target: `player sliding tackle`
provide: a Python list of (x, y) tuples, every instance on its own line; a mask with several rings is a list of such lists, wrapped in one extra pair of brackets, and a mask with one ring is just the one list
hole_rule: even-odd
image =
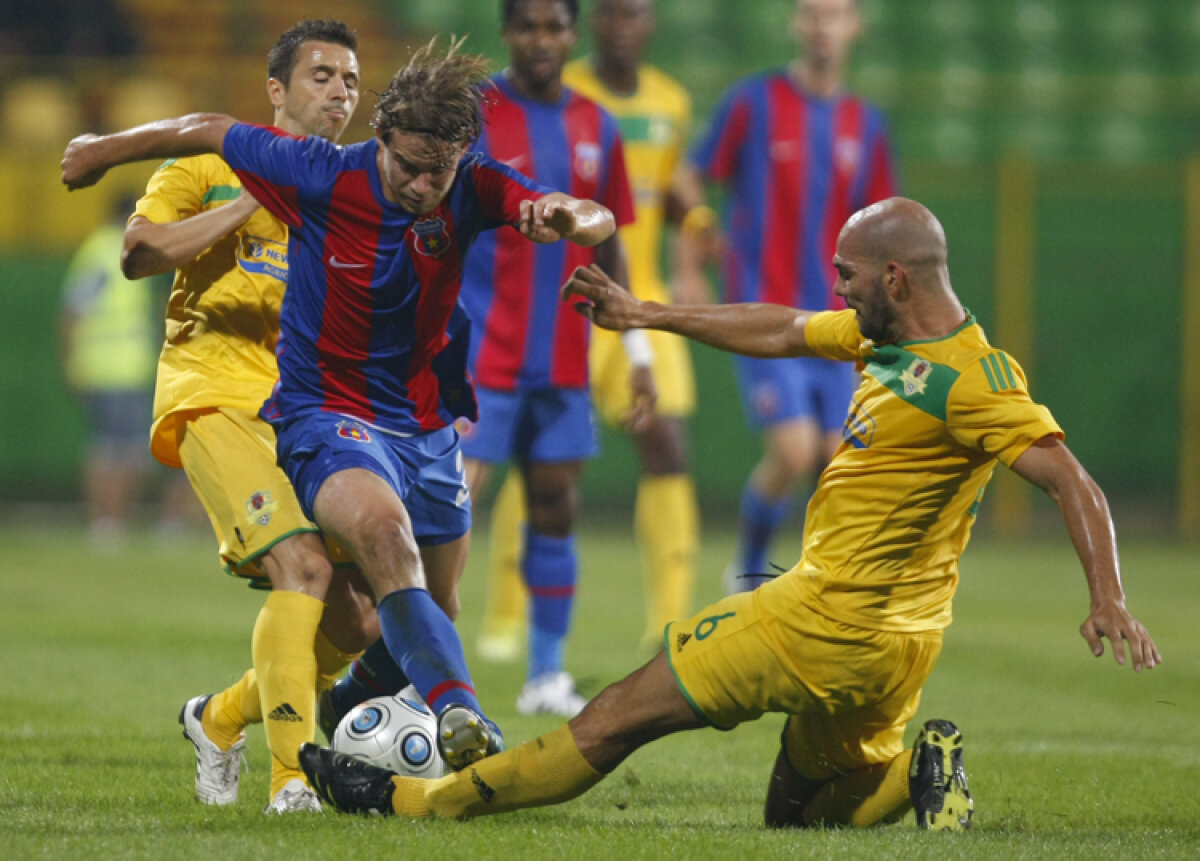
[(112, 165), (210, 152), (220, 154), (264, 207), (289, 226), (289, 274), (281, 312), (278, 350), (279, 382), (260, 413), (276, 430), (278, 458), (309, 518), (351, 553), (375, 595), (383, 640), (389, 652), (439, 718), (438, 743), (447, 764), (457, 769), (501, 747), (499, 730), (483, 717), (452, 620), (431, 597), (426, 577), (451, 578), (438, 584), (453, 595), (467, 553), (470, 506), (454, 419), (477, 419), (474, 392), (466, 367), (470, 321), (458, 300), (464, 255), (481, 231), (511, 225), (532, 241), (546, 243), (565, 239), (590, 247), (612, 236), (616, 226), (608, 208), (537, 185), (499, 162), (467, 151), (481, 130), (481, 101), (488, 71), (486, 58), (459, 53), (460, 41), (441, 56), (434, 40), (416, 53), (378, 100), (374, 120), (375, 140), (340, 148), (318, 137), (299, 138), (211, 113), (164, 120), (108, 136), (83, 135), (68, 144), (61, 180), (71, 189), (93, 185)]
[(927, 720), (910, 751), (902, 749), (902, 736), (940, 650), (958, 580), (958, 566), (982, 494), (998, 460), (1043, 490), (1058, 504), (1087, 579), (1091, 609), (1080, 630), (1094, 655), (1102, 655), (1106, 636), (1118, 663), (1153, 668), (1162, 658), (1148, 632), (1125, 608), (1114, 530), (1104, 495), (1062, 441), (1063, 433), (1046, 408), (1031, 401), (1021, 369), (1009, 355), (992, 347), (951, 289), (943, 227), (926, 208), (911, 200), (892, 198), (853, 214), (840, 233), (833, 263), (847, 310), (814, 313), (773, 305), (671, 306), (638, 301), (593, 267), (576, 271), (562, 293), (600, 326), (617, 330), (656, 327), (726, 350), (761, 357), (809, 355), (862, 364), (864, 371), (845, 424), (844, 442), (820, 480), (807, 514), (803, 556), (793, 569), (753, 592), (733, 595), (666, 629), (665, 650), (633, 674), (607, 688), (575, 718), (554, 732), (436, 781), (403, 778), (311, 744), (301, 747), (300, 762), (319, 793), (342, 811), (468, 817), (563, 801), (587, 791), (640, 746), (670, 733), (709, 726), (729, 728), (772, 711), (789, 715), (765, 799), (767, 826), (868, 825), (896, 820), (914, 807), (921, 827), (959, 831), (969, 826), (972, 813), (959, 732), (948, 720)]

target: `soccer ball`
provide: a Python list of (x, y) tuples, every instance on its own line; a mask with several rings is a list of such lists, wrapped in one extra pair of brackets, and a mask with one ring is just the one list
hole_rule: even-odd
[(444, 775), (445, 767), (436, 745), (437, 720), (413, 687), (409, 686), (396, 695), (373, 698), (351, 709), (343, 718), (336, 729), (332, 741), (333, 749), (400, 774), (425, 778), (435, 778)]

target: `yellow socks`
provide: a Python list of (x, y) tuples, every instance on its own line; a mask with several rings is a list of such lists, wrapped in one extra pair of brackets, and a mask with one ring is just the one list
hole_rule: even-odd
[(257, 676), (264, 726), (272, 757), (271, 798), (290, 780), (303, 775), (298, 766), (298, 749), (301, 743), (313, 741), (316, 724), (316, 703), (315, 686), (317, 663), (314, 653), (315, 638), (324, 606), (320, 600), (297, 592), (276, 590), (269, 595), (255, 623), (252, 640), (252, 657)]
[[(582, 794), (604, 778), (583, 757), (567, 725), (511, 750), (484, 759), (457, 773), (430, 782), (398, 777), (392, 806), (397, 814), (412, 816), (436, 815), (448, 818), (466, 818), (562, 802)], [(425, 788), (420, 798), (410, 783)]]
[(352, 662), (362, 655), (362, 651), (352, 653), (344, 652), (332, 643), (323, 631), (318, 627), (315, 638), (314, 645), (316, 664), (316, 682), (315, 689), (317, 693), (327, 690), (333, 685)]
[(246, 726), (261, 720), (261, 708), (255, 671), (250, 668), (237, 683), (211, 697), (202, 715), (202, 724), (205, 734), (222, 750), (228, 750), (241, 736)]
[[(520, 651), (521, 639), (526, 626), (527, 594), (521, 571), (522, 539), (523, 526), (526, 516), (523, 481), (519, 472), (511, 467), (493, 504), (489, 535), (490, 552), (488, 573), (489, 587), (481, 640), (516, 639), (516, 653), (506, 657), (515, 658)], [(500, 646), (497, 658), (503, 659), (505, 644), (496, 644)]]
[(820, 789), (805, 809), (803, 815), (806, 824), (847, 825), (855, 827), (864, 827), (899, 820), (911, 807), (908, 785), (908, 771), (912, 753), (910, 749), (901, 754), (889, 763), (875, 766), (835, 778)]
[(698, 510), (694, 485), (690, 476), (683, 474), (643, 477), (639, 483), (634, 516), (635, 533), (642, 552), (647, 602), (647, 626), (643, 639), (646, 645), (654, 647), (661, 645), (663, 630), (668, 622), (685, 618), (690, 614), (694, 576), (694, 563), (698, 542)]

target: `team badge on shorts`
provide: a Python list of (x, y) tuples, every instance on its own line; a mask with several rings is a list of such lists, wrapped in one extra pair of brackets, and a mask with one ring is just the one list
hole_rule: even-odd
[(754, 412), (759, 420), (770, 420), (779, 414), (782, 405), (780, 394), (776, 385), (771, 381), (764, 381), (757, 384), (752, 391), (752, 403)]
[[(468, 439), (474, 434), (476, 426), (475, 423), (464, 417), (457, 417), (454, 422), (454, 427), (461, 439)], [(459, 468), (461, 472), (461, 464)]]
[(367, 427), (359, 423), (348, 420), (339, 420), (336, 426), (338, 436), (347, 439), (363, 443), (369, 443), (371, 440)]
[(445, 221), (439, 217), (420, 219), (413, 224), (412, 229), (415, 234), (414, 247), (421, 255), (436, 257), (440, 256), (450, 245), (450, 240)]
[(250, 522), (262, 526), (268, 525), (274, 513), (277, 509), (277, 505), (269, 491), (264, 490), (254, 492), (247, 500), (245, 505)]

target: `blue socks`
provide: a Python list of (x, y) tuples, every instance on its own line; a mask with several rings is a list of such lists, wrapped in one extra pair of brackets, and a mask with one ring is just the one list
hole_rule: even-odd
[(330, 690), (334, 706), (339, 717), (344, 716), (351, 708), (368, 699), (397, 693), (409, 684), (408, 678), (391, 657), (383, 640), (379, 639), (358, 659), (352, 663), (347, 674), (337, 681)]
[(444, 707), (452, 703), (466, 705), (483, 717), (467, 667), (461, 642), (451, 621), (425, 589), (409, 588), (392, 592), (379, 601), (377, 607), (382, 637), (386, 649), (407, 679), (411, 681), (434, 714), (439, 714)]
[(747, 592), (774, 575), (768, 570), (767, 554), (771, 540), (778, 529), (790, 513), (794, 499), (789, 495), (778, 501), (771, 501), (762, 496), (749, 482), (744, 489), (741, 504), (739, 541), (737, 555), (735, 559), (739, 576), (738, 582)]
[(527, 528), (525, 532), (524, 553), (522, 570), (530, 596), (531, 613), (528, 678), (532, 679), (545, 673), (561, 671), (563, 665), (563, 656), (565, 641), (569, 628), (578, 573), (578, 563), (574, 538), (555, 538), (531, 532)]

